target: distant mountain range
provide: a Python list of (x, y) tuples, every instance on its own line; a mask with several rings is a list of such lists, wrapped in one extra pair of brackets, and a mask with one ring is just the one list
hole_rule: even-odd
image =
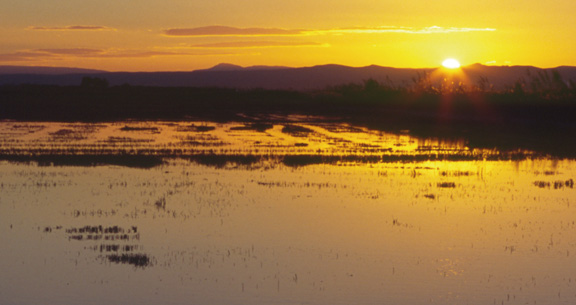
[(352, 83), (361, 83), (365, 80), (372, 79), (391, 85), (408, 87), (413, 85), (415, 79), (426, 74), (430, 75), (430, 81), (437, 82), (446, 79), (471, 85), (478, 84), (482, 78), (497, 89), (513, 86), (518, 80), (523, 79), (528, 83), (541, 75), (553, 78), (552, 70), (557, 71), (562, 80), (576, 82), (576, 67), (564, 66), (551, 69), (543, 69), (530, 66), (488, 66), (475, 64), (463, 67), (455, 72), (451, 72), (442, 68), (413, 69), (384, 67), (380, 66), (353, 67), (338, 65), (326, 65), (298, 68), (275, 66), (259, 66), (245, 67), (229, 64), (220, 64), (208, 69), (185, 72), (111, 72), (95, 70), (71, 68), (0, 66), (0, 85), (38, 84), (67, 86), (80, 84), (83, 76), (96, 77), (107, 79), (110, 85), (165, 86), (220, 87), (246, 89), (258, 88), (267, 89), (280, 89), (311, 90)]

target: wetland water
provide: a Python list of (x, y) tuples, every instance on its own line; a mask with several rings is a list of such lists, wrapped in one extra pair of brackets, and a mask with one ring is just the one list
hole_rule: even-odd
[[(463, 140), (414, 139), (406, 133), (397, 135), (340, 124), (290, 123), (278, 124), (133, 122), (90, 124), (1, 122), (3, 160), (0, 164), (0, 304), (574, 304), (576, 300), (576, 188), (576, 162), (523, 154), (524, 158), (507, 157), (497, 151), (469, 149)], [(161, 162), (109, 162), (127, 155), (159, 158)], [(83, 154), (87, 159), (72, 160)]]

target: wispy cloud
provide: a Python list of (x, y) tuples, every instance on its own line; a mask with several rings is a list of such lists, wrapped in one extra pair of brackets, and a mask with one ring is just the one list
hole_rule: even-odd
[(90, 56), (96, 58), (148, 58), (166, 56), (191, 56), (214, 55), (229, 55), (229, 52), (200, 52), (178, 51), (150, 51), (128, 50), (123, 51), (108, 52), (95, 56)]
[(10, 53), (0, 54), (0, 62), (28, 62), (52, 60), (62, 60), (78, 58), (86, 58), (90, 59), (103, 58), (150, 58), (164, 56), (195, 56), (218, 55), (236, 55), (239, 53), (226, 51), (205, 50), (183, 49), (142, 50), (122, 49), (95, 49), (73, 48), (67, 49), (44, 49), (26, 50)]
[(268, 41), (237, 41), (235, 42), (223, 42), (219, 43), (199, 44), (191, 45), (190, 48), (263, 48), (286, 47), (315, 47), (328, 46), (324, 44), (312, 42), (290, 42)]
[(31, 51), (19, 51), (21, 52), (8, 53), (0, 54), (0, 62), (18, 62), (37, 61), (47, 59), (54, 59), (54, 56), (50, 54)]
[(393, 33), (416, 34), (432, 34), (447, 33), (470, 32), (486, 32), (497, 31), (493, 28), (479, 28), (457, 27), (442, 27), (438, 26), (422, 27), (389, 26), (371, 27), (340, 28), (336, 29), (289, 29), (267, 28), (240, 28), (224, 26), (208, 26), (204, 27), (190, 28), (169, 29), (164, 31), (165, 36), (181, 36), (185, 37), (212, 36), (247, 36), (251, 37), (258, 36), (299, 36), (322, 35), (332, 34), (336, 35), (351, 34), (374, 34)]
[(95, 26), (77, 25), (74, 25), (70, 26), (52, 27), (36, 26), (32, 26), (28, 27), (29, 30), (50, 31), (115, 31), (116, 29), (104, 26)]
[(305, 32), (308, 34), (368, 34), (391, 33), (420, 34), (454, 33), (461, 32), (489, 32), (496, 31), (496, 29), (490, 28), (478, 28), (456, 27), (441, 27), (437, 26), (423, 27), (413, 27), (391, 26), (382, 26), (380, 27), (370, 27), (348, 28), (324, 30), (315, 30)]
[(88, 56), (96, 56), (101, 54), (105, 51), (104, 50), (98, 49), (76, 48), (69, 48), (65, 49), (41, 49), (35, 50), (35, 52), (40, 53), (44, 53), (52, 55), (65, 55)]
[(165, 30), (164, 34), (168, 36), (276, 36), (299, 35), (303, 34), (302, 30), (291, 30), (272, 28), (240, 28), (224, 26), (207, 26), (205, 27), (189, 28), (171, 29)]

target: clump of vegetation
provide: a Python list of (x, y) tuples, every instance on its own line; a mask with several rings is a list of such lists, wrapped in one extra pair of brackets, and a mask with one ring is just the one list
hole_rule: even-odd
[(125, 125), (125, 126), (119, 129), (122, 131), (147, 131), (153, 133), (158, 133), (160, 132), (159, 128), (155, 127), (137, 127), (129, 126)]
[(41, 166), (70, 166), (91, 167), (103, 165), (112, 165), (136, 168), (151, 168), (162, 165), (164, 161), (162, 157), (150, 155), (133, 154), (135, 155), (104, 152), (99, 154), (89, 153), (84, 153), (80, 150), (80, 154), (74, 154), (74, 150), (67, 152), (61, 152), (60, 154), (52, 152), (45, 154), (18, 155), (10, 154), (0, 154), (0, 160), (5, 160), (15, 162), (34, 162)]
[(158, 209), (165, 210), (166, 208), (166, 200), (165, 195), (154, 202), (154, 206)]
[(442, 188), (455, 188), (456, 186), (457, 185), (453, 182), (440, 182), (442, 183), (437, 183), (437, 187)]
[(423, 196), (426, 198), (434, 200), (435, 198), (436, 200), (436, 195), (432, 194), (424, 194)]
[(464, 176), (471, 176), (473, 173), (470, 171), (461, 171), (457, 170), (459, 171), (441, 171), (440, 174), (442, 176), (453, 176), (457, 177)]
[(68, 129), (64, 128), (66, 129), (61, 129), (57, 131), (50, 133), (50, 134), (54, 140), (61, 141), (66, 141), (81, 140), (86, 138), (83, 134), (71, 129)]
[(310, 134), (308, 133), (314, 132), (310, 129), (305, 127), (292, 124), (288, 124), (283, 127), (281, 131), (284, 133), (289, 134), (295, 137), (306, 137)]
[(565, 187), (568, 188), (574, 188), (574, 181), (573, 179), (569, 179), (565, 181), (556, 181), (552, 182), (542, 181), (536, 181), (533, 183), (536, 187), (541, 188), (549, 188), (553, 187), (555, 189), (561, 189)]
[(257, 122), (259, 123), (252, 123), (243, 125), (245, 126), (232, 127), (229, 129), (234, 130), (249, 130), (253, 131), (264, 132), (269, 129), (273, 128), (274, 125), (270, 123), (263, 123)]
[(206, 132), (210, 131), (215, 130), (216, 127), (212, 126), (202, 125), (198, 125), (192, 124), (188, 126), (179, 126), (177, 129), (178, 132)]
[(125, 253), (120, 254), (112, 254), (105, 256), (110, 262), (120, 264), (127, 264), (132, 265), (136, 267), (146, 267), (151, 265), (151, 259), (145, 254)]

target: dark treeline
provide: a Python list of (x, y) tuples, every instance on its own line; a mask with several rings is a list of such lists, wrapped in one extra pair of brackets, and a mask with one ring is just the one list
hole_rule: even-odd
[(0, 87), (0, 119), (51, 121), (112, 121), (130, 119), (155, 120), (178, 120), (194, 118), (226, 121), (236, 119), (238, 113), (258, 113), (279, 112), (283, 113), (318, 112), (313, 110), (314, 104), (310, 95), (298, 92), (270, 90), (240, 90), (221, 88), (152, 87), (128, 86), (100, 87), (67, 86), (22, 85)]
[(539, 87), (519, 82), (506, 90), (496, 91), (490, 90), (489, 85), (468, 87), (461, 84), (447, 83), (432, 85), (424, 79), (416, 79), (412, 87), (397, 87), (370, 79), (361, 84), (350, 84), (332, 87), (320, 91), (306, 92), (283, 90), (175, 87), (109, 86), (105, 80), (86, 78), (80, 86), (25, 85), (9, 86), (0, 86), (0, 119), (52, 121), (112, 121), (130, 119), (157, 120), (180, 120), (193, 118), (217, 120), (235, 120), (239, 115), (296, 114), (333, 116), (347, 119), (372, 117), (376, 120), (384, 119), (430, 121), (445, 123), (454, 122), (552, 124), (571, 124), (576, 112), (576, 88), (563, 82), (564, 86), (555, 85), (556, 81)]
[(281, 90), (175, 87), (110, 86), (103, 80), (85, 79), (80, 86), (54, 86), (34, 85), (0, 86), (0, 118), (25, 121), (82, 121), (87, 122), (128, 120), (199, 120), (222, 121), (244, 120), (248, 117), (256, 117), (262, 120), (295, 114), (304, 115), (313, 115), (389, 131), (409, 130), (415, 136), (466, 137), (474, 147), (516, 147), (520, 140), (526, 148), (539, 150), (558, 146), (561, 155), (574, 155), (575, 144), (570, 144), (576, 130), (576, 89), (573, 83), (563, 81), (554, 76), (539, 76), (528, 82), (521, 80), (505, 90), (494, 91), (486, 79), (475, 86), (467, 87), (460, 83), (445, 82), (433, 85), (425, 76), (417, 76), (412, 87), (401, 87), (369, 79), (360, 84), (348, 84), (311, 92)]

